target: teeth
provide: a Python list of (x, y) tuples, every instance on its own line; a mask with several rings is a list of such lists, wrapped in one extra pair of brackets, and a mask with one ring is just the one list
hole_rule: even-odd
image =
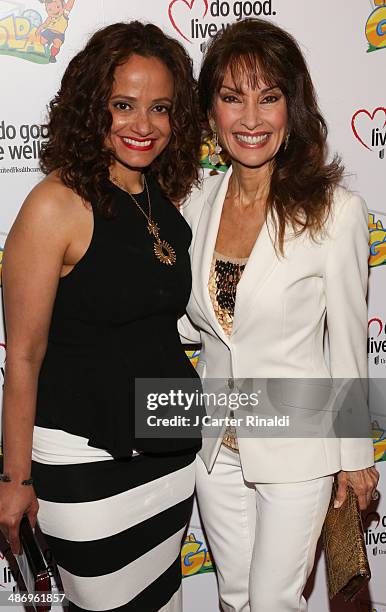
[(269, 135), (267, 134), (256, 136), (248, 136), (246, 135), (236, 134), (236, 138), (240, 141), (248, 144), (255, 145), (260, 143), (268, 139)]
[(146, 147), (150, 146), (152, 142), (151, 140), (143, 141), (139, 141), (129, 138), (123, 138), (124, 142), (125, 142), (131, 145), (141, 147)]

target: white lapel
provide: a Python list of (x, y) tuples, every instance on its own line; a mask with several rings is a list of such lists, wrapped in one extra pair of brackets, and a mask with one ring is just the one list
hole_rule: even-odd
[(269, 217), (262, 227), (258, 237), (254, 245), (245, 268), (237, 286), (234, 316), (233, 322), (232, 335), (236, 333), (239, 328), (246, 319), (247, 312), (253, 307), (256, 298), (262, 289), (265, 282), (272, 272), (280, 260), (275, 250), (274, 243), (274, 226), (272, 221)]
[(209, 275), (225, 197), (227, 192), (229, 180), (232, 174), (231, 166), (218, 186), (218, 190), (213, 190), (204, 203), (200, 220), (198, 224), (192, 254), (193, 286), (193, 293), (206, 319), (219, 337), (229, 346), (232, 337), (246, 318), (246, 314), (252, 306), (265, 281), (272, 272), (279, 260), (274, 247), (274, 225), (270, 218), (264, 224), (256, 241), (237, 287), (234, 317), (232, 333), (230, 337), (226, 335), (216, 317), (209, 294), (208, 285)]
[(217, 335), (229, 346), (229, 338), (225, 333), (220, 325), (214, 312), (208, 289), (208, 284), (211, 265), (224, 201), (227, 191), (229, 180), (233, 170), (230, 168), (221, 181), (217, 190), (213, 190), (204, 203), (202, 212), (199, 223), (197, 227), (192, 254), (193, 288), (193, 293), (203, 313)]

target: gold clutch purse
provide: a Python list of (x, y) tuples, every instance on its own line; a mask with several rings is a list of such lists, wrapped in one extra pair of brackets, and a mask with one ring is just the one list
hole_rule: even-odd
[(322, 531), (327, 569), (327, 576), (329, 596), (331, 600), (340, 591), (346, 601), (352, 601), (360, 590), (364, 587), (367, 581), (371, 578), (371, 574), (366, 551), (361, 514), (356, 494), (350, 486), (347, 487), (347, 498), (343, 505), (337, 509), (333, 507), (337, 486), (335, 481), (329, 506)]

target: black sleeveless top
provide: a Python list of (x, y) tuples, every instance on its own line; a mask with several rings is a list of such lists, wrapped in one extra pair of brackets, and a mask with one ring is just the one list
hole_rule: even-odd
[[(191, 240), (191, 230), (174, 205), (163, 196), (157, 182), (149, 177), (148, 183), (152, 207), (152, 216), (159, 226), (161, 238), (174, 247), (177, 259), (173, 266), (162, 264), (154, 255), (154, 241), (147, 231), (147, 221), (128, 194), (111, 183), (116, 213), (112, 219), (101, 216), (93, 202), (94, 231), (88, 251), (68, 275), (60, 279), (53, 310), (46, 353), (39, 376), (36, 418), (36, 426), (56, 428), (88, 438), (90, 446), (104, 448), (117, 457), (130, 455), (133, 448), (147, 452), (163, 452), (199, 448), (200, 440), (134, 440), (134, 378), (199, 378), (182, 348), (177, 330), (177, 320), (184, 312), (191, 291), (191, 274), (188, 250)], [(147, 196), (143, 193), (134, 196), (147, 213)]]

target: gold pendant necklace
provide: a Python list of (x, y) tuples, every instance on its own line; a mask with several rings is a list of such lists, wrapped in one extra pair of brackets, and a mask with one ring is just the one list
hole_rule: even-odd
[(143, 209), (133, 194), (128, 191), (119, 181), (116, 177), (111, 176), (110, 179), (113, 183), (129, 195), (138, 208), (146, 218), (147, 222), (147, 229), (149, 233), (154, 239), (154, 244), (153, 249), (155, 255), (160, 262), (166, 265), (174, 265), (176, 261), (176, 254), (174, 248), (166, 241), (161, 239), (159, 235), (159, 228), (156, 222), (152, 219), (151, 212), (151, 202), (146, 178), (144, 176), (144, 183), (146, 191), (148, 204), (148, 215)]

